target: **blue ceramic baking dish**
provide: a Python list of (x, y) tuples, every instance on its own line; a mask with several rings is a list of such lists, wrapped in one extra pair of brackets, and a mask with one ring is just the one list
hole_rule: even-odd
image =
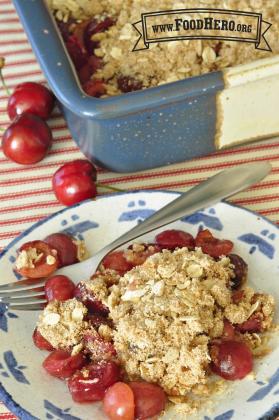
[[(84, 154), (91, 160), (99, 165), (118, 172), (127, 172), (143, 170), (182, 161), (210, 153), (224, 147), (250, 140), (271, 136), (279, 132), (279, 123), (278, 119), (263, 130), (262, 124), (256, 125), (270, 111), (279, 108), (279, 59), (261, 60), (255, 64), (237, 67), (230, 72), (216, 72), (144, 90), (103, 99), (93, 98), (85, 95), (81, 88), (74, 69), (54, 20), (43, 0), (14, 0), (15, 6), (39, 62), (50, 86), (60, 103), (69, 128), (74, 139)], [(252, 105), (255, 98), (251, 98), (251, 107), (247, 99), (260, 85), (267, 88), (265, 81), (273, 78), (277, 81), (268, 92), (260, 92), (267, 97), (273, 96), (268, 103), (257, 99), (259, 106), (256, 111)]]

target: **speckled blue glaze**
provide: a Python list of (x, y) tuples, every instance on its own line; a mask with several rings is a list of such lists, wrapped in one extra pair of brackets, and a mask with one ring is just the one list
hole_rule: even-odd
[(50, 86), (59, 100), (73, 138), (86, 156), (91, 160), (114, 171), (122, 172), (137, 171), (173, 163), (210, 153), (215, 150), (214, 140), (216, 120), (216, 93), (224, 88), (223, 75), (221, 71), (145, 90), (109, 98), (99, 99), (86, 96), (81, 89), (74, 70), (52, 17), (42, 0), (13, 0), (32, 46)]

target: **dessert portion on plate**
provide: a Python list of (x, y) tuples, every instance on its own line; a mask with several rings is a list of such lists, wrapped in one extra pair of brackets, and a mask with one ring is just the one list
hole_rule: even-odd
[[(279, 0), (273, 0), (266, 2), (256, 2), (252, 0), (227, 0), (222, 7), (232, 10), (261, 13), (265, 21), (272, 23), (272, 27), (268, 30), (268, 41), (272, 48), (272, 52), (256, 50), (251, 43), (243, 42), (233, 42), (226, 40), (191, 40), (164, 42), (150, 45), (148, 50), (132, 52), (140, 34), (131, 25), (141, 20), (141, 13), (162, 11), (178, 9), (196, 9), (199, 2), (192, 0), (186, 2), (166, 0), (162, 1), (158, 4), (151, 0), (124, 0), (120, 1), (110, 0), (91, 1), (85, 0), (48, 0), (48, 4), (56, 18), (67, 48), (76, 68), (84, 91), (91, 96), (101, 97), (110, 96), (160, 85), (218, 70), (239, 64), (251, 62), (257, 59), (266, 58), (279, 53), (279, 48), (277, 40), (279, 28), (279, 16), (274, 12), (279, 6)], [(202, 8), (220, 9), (220, 1), (202, 1)], [(247, 19), (238, 16), (241, 22), (247, 26)]]
[[(253, 359), (268, 354), (268, 334), (273, 330), (274, 298), (270, 295), (254, 290), (246, 284), (248, 266), (239, 255), (233, 253), (233, 243), (228, 240), (217, 239), (207, 230), (199, 231), (195, 238), (187, 232), (176, 230), (166, 230), (156, 236), (153, 244), (135, 243), (124, 250), (117, 250), (107, 255), (96, 273), (87, 281), (82, 280), (76, 287), (67, 277), (53, 274), (46, 282), (45, 291), (49, 302), (40, 315), (32, 338), (39, 349), (51, 351), (43, 363), (46, 372), (65, 381), (75, 402), (91, 402), (103, 400), (104, 410), (110, 419), (121, 418), (127, 420), (148, 418), (161, 413), (171, 404), (182, 403), (185, 415), (195, 412), (203, 401), (209, 400), (216, 390), (224, 390), (227, 382), (242, 379), (253, 372)], [(57, 266), (62, 265), (63, 255), (72, 242), (69, 238), (63, 241), (60, 233), (59, 243), (68, 244), (57, 252)], [(33, 269), (37, 271), (44, 262), (37, 259), (33, 264)], [(34, 246), (34, 241), (24, 245), (25, 253)], [(55, 241), (49, 241), (52, 255), (55, 255)]]

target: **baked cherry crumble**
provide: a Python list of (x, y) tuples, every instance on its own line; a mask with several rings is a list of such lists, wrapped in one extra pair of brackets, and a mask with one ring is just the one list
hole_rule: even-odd
[[(74, 65), (83, 90), (87, 95), (97, 97), (104, 97), (107, 93), (106, 84), (106, 80), (92, 77), (98, 69), (102, 68), (103, 64), (102, 59), (95, 54), (95, 50), (99, 47), (99, 42), (92, 39), (96, 35), (107, 31), (110, 27), (114, 25), (114, 20), (109, 17), (105, 17), (99, 20), (95, 18), (78, 22), (70, 18), (67, 23), (57, 19), (57, 24), (65, 43), (65, 45)], [(117, 87), (121, 93), (126, 93), (142, 89), (143, 85), (141, 81), (129, 76), (119, 75), (117, 78)]]
[[(244, 260), (233, 252), (233, 243), (229, 240), (215, 238), (209, 230), (202, 230), (194, 237), (187, 232), (171, 229), (159, 233), (151, 244), (136, 243), (124, 250), (113, 252), (106, 256), (98, 270), (88, 281), (82, 281), (75, 286), (68, 277), (54, 275), (47, 280), (45, 290), (48, 303), (41, 315), (33, 335), (34, 344), (40, 349), (50, 352), (44, 361), (43, 366), (47, 373), (55, 377), (65, 380), (74, 401), (80, 403), (102, 401), (104, 410), (108, 418), (129, 420), (150, 418), (161, 413), (170, 403), (183, 403), (189, 413), (197, 408), (195, 400), (190, 395), (198, 395), (201, 400), (206, 393), (208, 397), (215, 389), (210, 378), (220, 378), (230, 381), (241, 379), (252, 373), (254, 357), (266, 353), (266, 332), (271, 330), (274, 311), (274, 298), (270, 295), (256, 292), (246, 284), (248, 268)], [(61, 242), (72, 249), (74, 241), (71, 237), (62, 238), (57, 233), (47, 238), (51, 251), (58, 259), (56, 266), (63, 265)], [(21, 248), (18, 259), (22, 260), (21, 251), (32, 248), (32, 257), (45, 250), (46, 240), (29, 242)], [(32, 275), (46, 265), (45, 255), (33, 261)], [(74, 254), (72, 260), (77, 260)]]
[[(81, 0), (47, 0), (47, 4), (57, 21), (69, 52), (76, 67), (83, 89), (87, 94), (98, 97), (105, 97), (162, 85), (216, 71), (264, 58), (268, 58), (279, 53), (279, 45), (277, 41), (277, 36), (279, 28), (279, 18), (273, 13), (278, 7), (278, 0), (274, 0), (267, 2), (248, 2), (249, 10), (256, 13), (263, 13), (266, 19), (272, 21), (273, 31), (269, 31), (269, 40), (273, 52), (254, 49), (247, 43), (233, 42), (229, 40), (210, 39), (180, 40), (154, 43), (150, 44), (148, 49), (140, 48), (140, 33), (134, 24), (140, 23), (141, 15), (158, 10), (174, 10), (185, 7), (185, 2), (174, 2), (170, 0), (161, 0), (159, 9), (153, 0), (101, 0), (97, 1)], [(161, 16), (157, 21), (153, 15), (152, 25), (145, 21), (145, 26), (148, 33), (157, 32), (163, 34), (170, 21), (168, 16)], [(209, 5), (213, 10), (221, 4), (216, 0), (211, 0), (202, 4)], [(234, 0), (233, 4), (234, 10), (241, 10), (243, 5), (241, 0)], [(196, 7), (196, 1), (187, 1), (187, 8)], [(228, 2), (222, 2), (223, 7), (229, 7)], [(134, 51), (136, 44), (140, 49)], [(198, 16), (203, 19), (202, 13)]]

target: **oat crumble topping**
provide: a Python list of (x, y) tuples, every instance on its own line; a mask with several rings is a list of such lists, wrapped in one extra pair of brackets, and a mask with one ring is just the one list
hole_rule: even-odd
[(167, 250), (149, 257), (143, 265), (136, 267), (127, 273), (120, 279), (119, 284), (110, 288), (110, 293), (106, 302), (110, 310), (110, 315), (116, 326), (114, 333), (114, 343), (119, 358), (131, 379), (141, 378), (149, 382), (159, 383), (169, 395), (185, 395), (194, 386), (198, 383), (202, 384), (206, 382), (206, 369), (210, 361), (208, 346), (210, 338), (221, 336), (223, 329), (223, 315), (224, 307), (231, 302), (231, 295), (227, 288), (233, 273), (229, 258), (224, 257), (217, 261), (207, 255), (203, 254), (201, 250), (190, 251), (185, 247), (172, 252)]
[(88, 251), (86, 247), (85, 242), (82, 240), (78, 240), (76, 239), (73, 241), (77, 247), (77, 258), (79, 261), (83, 261), (87, 259), (89, 256)]
[(106, 280), (107, 279), (101, 276), (99, 276), (85, 282), (82, 282), (86, 285), (86, 289), (87, 289), (89, 293), (94, 294), (98, 300), (103, 301), (107, 298), (108, 292)]
[(42, 314), (39, 316), (39, 320), (37, 324), (38, 329), (41, 334), (54, 348), (67, 350), (71, 347), (79, 344), (83, 337), (83, 333), (86, 328), (88, 328), (88, 323), (83, 319), (87, 313), (87, 308), (80, 302), (74, 298), (66, 301), (59, 301), (55, 300), (48, 303)]
[(102, 323), (98, 329), (98, 331), (99, 335), (107, 341), (111, 341), (113, 338), (113, 330), (107, 325), (103, 324)]
[(33, 268), (35, 267), (34, 263), (38, 262), (42, 257), (44, 253), (38, 253), (36, 248), (29, 248), (26, 250), (22, 250), (18, 255), (15, 264), (16, 268), (19, 270), (22, 268)]
[(95, 18), (101, 20), (105, 17), (111, 17), (115, 22), (107, 31), (95, 34), (92, 39), (99, 42), (99, 47), (95, 49), (94, 54), (103, 60), (103, 67), (95, 72), (93, 79), (105, 80), (106, 96), (116, 95), (122, 93), (118, 86), (117, 80), (120, 75), (125, 77), (132, 78), (141, 83), (143, 88), (155, 86), (199, 75), (239, 64), (253, 61), (257, 59), (266, 58), (279, 53), (279, 45), (277, 41), (279, 29), (279, 21), (278, 16), (279, 0), (227, 0), (222, 2), (214, 0), (202, 0), (198, 1), (198, 7), (226, 9), (262, 13), (264, 19), (272, 24), (267, 36), (273, 53), (256, 50), (253, 45), (245, 42), (232, 42), (224, 40), (190, 40), (166, 42), (155, 44), (150, 44), (149, 50), (131, 52), (139, 36), (131, 24), (140, 21), (141, 13), (175, 9), (197, 8), (197, 0), (179, 1), (163, 0), (157, 4), (152, 0), (48, 0), (49, 5), (58, 20), (66, 22), (72, 17), (79, 20), (84, 20)]
[(48, 265), (52, 265), (56, 262), (56, 258), (52, 255), (48, 255), (46, 258), (46, 262)]

